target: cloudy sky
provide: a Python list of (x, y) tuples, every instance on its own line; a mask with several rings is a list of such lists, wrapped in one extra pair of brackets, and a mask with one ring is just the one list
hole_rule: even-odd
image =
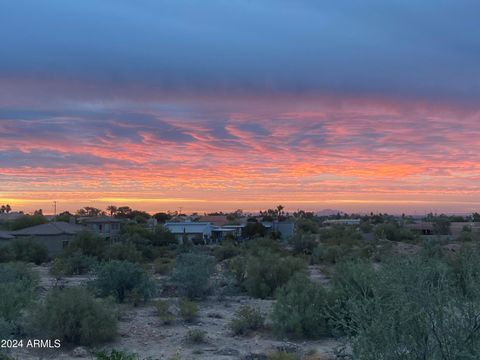
[(471, 0), (442, 1), (384, 0), (345, 1), (285, 0), (65, 1), (3, 0), (0, 5), (0, 200), (26, 212), (40, 207), (50, 213), (55, 199), (60, 210), (74, 210), (82, 206), (128, 205), (150, 211), (176, 210), (195, 211), (244, 209), (253, 211), (283, 203), (288, 210), (334, 208), (349, 211), (380, 211), (422, 213), (426, 211), (467, 212), (480, 209), (480, 49), (479, 2)]

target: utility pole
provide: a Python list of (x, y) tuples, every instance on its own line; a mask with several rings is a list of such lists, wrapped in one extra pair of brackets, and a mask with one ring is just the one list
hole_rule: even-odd
[(57, 211), (57, 201), (55, 201), (53, 202), (54, 206), (54, 219), (56, 219)]

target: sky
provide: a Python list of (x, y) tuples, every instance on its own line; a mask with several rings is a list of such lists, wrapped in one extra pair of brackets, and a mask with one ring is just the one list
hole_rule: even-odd
[(0, 4), (0, 200), (26, 212), (40, 208), (51, 214), (55, 200), (59, 211), (73, 211), (84, 206), (126, 205), (151, 212), (179, 209), (185, 212), (241, 209), (255, 211), (283, 204), (287, 210), (332, 208), (350, 212), (381, 212), (421, 214), (428, 212), (471, 212), (480, 210), (480, 28), (478, 24), (480, 2), (471, 0), (376, 0), (275, 0), (67, 1), (3, 0)]

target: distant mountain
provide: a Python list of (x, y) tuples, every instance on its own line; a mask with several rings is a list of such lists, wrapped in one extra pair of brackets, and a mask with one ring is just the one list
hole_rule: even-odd
[(324, 209), (317, 212), (316, 213), (317, 216), (329, 216), (339, 214), (337, 213), (344, 214), (344, 212), (339, 210), (333, 209)]

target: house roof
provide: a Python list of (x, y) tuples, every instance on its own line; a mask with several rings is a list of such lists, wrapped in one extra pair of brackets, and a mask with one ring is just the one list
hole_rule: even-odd
[(211, 231), (211, 224), (208, 222), (169, 222), (164, 225), (165, 229), (166, 228), (171, 232), (175, 234), (192, 233), (196, 234), (197, 233), (199, 234)]
[(222, 226), (228, 223), (229, 222), (226, 215), (214, 215), (210, 216), (206, 215), (207, 216), (200, 216), (199, 219), (200, 222), (208, 222), (213, 224), (214, 225), (218, 226)]
[(75, 234), (85, 229), (83, 226), (72, 224), (65, 222), (51, 222), (26, 228), (12, 232), (12, 235), (17, 236), (25, 236), (48, 235)]
[(11, 233), (4, 231), (0, 231), (0, 239), (5, 240), (13, 239), (14, 237)]
[(84, 223), (122, 223), (126, 221), (125, 219), (121, 219), (107, 216), (100, 216), (96, 217), (89, 217), (81, 219), (80, 221)]

